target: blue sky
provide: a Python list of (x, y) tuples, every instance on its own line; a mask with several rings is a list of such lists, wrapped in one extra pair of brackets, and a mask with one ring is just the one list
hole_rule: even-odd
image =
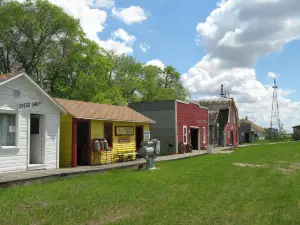
[[(52, 3), (62, 7), (64, 11), (78, 19), (87, 37), (96, 42), (105, 49), (114, 51), (118, 54), (130, 54), (139, 61), (163, 68), (166, 64), (174, 67), (182, 74), (181, 79), (183, 84), (191, 93), (193, 99), (204, 98), (217, 98), (220, 86), (222, 83), (235, 99), (239, 108), (240, 117), (248, 116), (251, 120), (267, 127), (270, 122), (270, 115), (272, 98), (271, 77), (276, 77), (279, 86), (278, 95), (281, 118), (288, 130), (294, 125), (300, 124), (300, 97), (299, 93), (300, 69), (300, 7), (299, 0), (222, 0), (218, 1), (208, 0), (142, 0), (48, 0)], [(144, 53), (139, 46), (144, 43), (151, 47)]]
[[(188, 5), (184, 1), (160, 0), (137, 1), (116, 1), (117, 7), (125, 8), (134, 5), (139, 5), (143, 8), (149, 16), (147, 20), (141, 24), (125, 25), (110, 14), (107, 19), (107, 25), (102, 33), (100, 33), (100, 37), (106, 39), (110, 37), (111, 32), (119, 28), (123, 28), (129, 33), (137, 37), (137, 44), (133, 47), (134, 51), (133, 56), (139, 60), (145, 62), (147, 62), (153, 59), (159, 59), (167, 65), (173, 65), (179, 72), (184, 73), (193, 65), (202, 58), (205, 52), (204, 47), (197, 47), (195, 43), (196, 31), (196, 26), (200, 21), (205, 19), (216, 6), (216, 2), (210, 0), (204, 0), (200, 5), (198, 0), (190, 0)], [(151, 48), (146, 54), (141, 51), (138, 44), (146, 42)]]
[[(166, 65), (172, 65), (181, 73), (185, 73), (205, 55), (205, 46), (197, 46), (195, 42), (195, 38), (197, 34), (196, 27), (199, 22), (204, 22), (206, 18), (216, 7), (217, 2), (209, 0), (202, 0), (200, 5), (198, 0), (189, 0), (188, 4), (184, 1), (160, 0), (153, 0), (141, 1), (135, 0), (131, 1), (117, 0), (116, 5), (121, 8), (126, 8), (132, 5), (140, 5), (146, 12), (147, 20), (142, 23), (127, 25), (113, 16), (109, 12), (105, 27), (103, 32), (98, 35), (103, 39), (108, 39), (113, 31), (119, 28), (123, 28), (130, 34), (135, 36), (138, 39), (133, 47), (134, 52), (132, 55), (142, 62), (147, 62), (154, 59), (159, 59)], [(300, 74), (300, 41), (294, 41), (284, 46), (284, 50), (278, 53), (271, 53), (267, 56), (261, 58), (255, 66), (258, 80), (265, 84), (269, 84), (272, 80), (266, 75), (271, 71), (281, 75), (277, 78), (280, 86), (285, 89), (290, 89), (299, 90)], [(151, 47), (147, 53), (142, 52), (138, 45), (142, 43), (146, 43)], [(300, 96), (296, 93), (290, 95), (292, 100), (300, 100)]]
[[(284, 51), (277, 53), (273, 53), (263, 58), (259, 61), (255, 67), (258, 75), (258, 79), (260, 79), (264, 83), (270, 82), (270, 79), (266, 75), (269, 71), (273, 71), (281, 75), (277, 80), (280, 87), (284, 89), (291, 89), (295, 90), (299, 92), (300, 90), (300, 41), (297, 40), (284, 46)], [(299, 93), (290, 94), (290, 98), (295, 101), (300, 99)]]

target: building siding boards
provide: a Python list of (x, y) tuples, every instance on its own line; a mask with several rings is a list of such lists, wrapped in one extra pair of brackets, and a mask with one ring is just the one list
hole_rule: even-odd
[(232, 144), (231, 141), (230, 132), (233, 132), (233, 145), (238, 145), (239, 143), (239, 125), (238, 112), (236, 112), (235, 108), (231, 100), (229, 107), (229, 120), (225, 128), (226, 134), (226, 145), (230, 145)]
[[(183, 141), (183, 125), (186, 125), (189, 132), (190, 126), (199, 127), (200, 133), (200, 148), (205, 148), (208, 143), (208, 109), (200, 108), (199, 105), (191, 103), (189, 104), (178, 101), (162, 101), (160, 102), (146, 102), (129, 104), (129, 107), (143, 114), (156, 122), (155, 124), (151, 124), (151, 138), (155, 138), (161, 141), (161, 154), (164, 155), (174, 154), (178, 153), (178, 143)], [(203, 127), (205, 127), (206, 135), (206, 143), (203, 143), (202, 139)], [(207, 121), (202, 123), (197, 123), (197, 120)], [(189, 133), (188, 135), (188, 141), (189, 139)], [(173, 146), (170, 148), (169, 146)]]
[[(29, 138), (28, 134), (29, 128), (29, 122), (30, 114), (41, 114), (45, 115), (45, 151), (44, 163), (47, 169), (53, 169), (58, 167), (57, 159), (57, 155), (59, 152), (59, 146), (57, 142), (59, 141), (59, 125), (60, 111), (45, 95), (24, 76), (20, 76), (0, 86), (0, 113), (11, 113), (16, 114), (17, 121), (16, 122), (17, 147), (10, 149), (0, 149), (0, 173), (7, 172), (24, 171), (28, 169), (29, 157)], [(28, 102), (32, 102), (34, 101), (42, 101), (42, 108), (32, 109), (19, 109), (17, 104)], [(20, 98), (14, 97), (13, 89), (21, 91)]]
[[(95, 138), (103, 138), (104, 136), (104, 124), (107, 123), (112, 123), (113, 127), (113, 144), (112, 151), (104, 152), (96, 152), (92, 151), (91, 157), (92, 157), (91, 161), (93, 165), (108, 163), (111, 163), (111, 156), (113, 160), (113, 162), (119, 161), (118, 152), (130, 151), (128, 152), (136, 152), (136, 143), (135, 132), (134, 133), (134, 134), (130, 136), (126, 136), (126, 137), (130, 137), (130, 142), (128, 143), (119, 143), (118, 138), (120, 137), (115, 135), (115, 127), (118, 126), (134, 126), (134, 131), (136, 126), (143, 126), (144, 130), (145, 131), (149, 131), (149, 124), (139, 123), (114, 122), (106, 121), (98, 121), (92, 120), (91, 127), (91, 136), (92, 140)], [(132, 158), (135, 159), (135, 156)]]
[[(218, 119), (216, 122), (217, 124), (218, 122), (220, 126), (218, 131), (216, 131), (216, 124), (214, 127), (211, 123), (210, 128), (214, 130), (210, 132), (214, 134), (218, 133), (217, 134), (217, 136), (214, 141), (213, 139), (213, 144), (215, 145), (217, 144), (221, 146), (228, 145), (238, 145), (239, 143), (239, 120), (238, 109), (237, 109), (233, 98), (228, 98), (230, 99), (217, 99), (207, 100), (191, 101), (198, 103), (203, 106), (207, 107), (210, 111), (219, 111), (219, 115)], [(231, 141), (231, 137), (233, 133), (233, 141)]]
[[(161, 155), (175, 154), (177, 145), (176, 140), (176, 127), (175, 106), (175, 101), (164, 101), (160, 102), (146, 102), (129, 104), (129, 107), (157, 122), (150, 125), (151, 131), (151, 139), (156, 139), (160, 140), (161, 146)], [(172, 145), (174, 147), (168, 147)]]
[[(113, 127), (113, 146), (110, 151), (94, 152), (92, 148), (92, 143), (89, 151), (91, 151), (90, 158), (91, 165), (96, 165), (115, 162), (119, 160), (118, 152), (122, 152), (126, 151), (135, 152), (136, 150), (135, 133), (130, 136), (125, 136), (130, 138), (130, 143), (118, 143), (118, 136), (115, 135), (115, 126), (133, 126), (135, 131), (135, 126), (143, 126), (144, 131), (150, 131), (150, 126), (146, 123), (121, 122), (108, 121), (96, 120), (91, 120), (91, 127), (90, 125), (91, 133), (91, 140), (98, 138), (104, 138), (104, 123), (112, 123)], [(72, 143), (72, 116), (68, 115), (62, 115), (61, 122), (61, 146), (60, 163), (61, 167), (72, 167), (73, 152)], [(135, 156), (132, 158), (135, 159)]]
[[(178, 142), (183, 142), (183, 126), (187, 126), (187, 139), (189, 143), (190, 141), (190, 129), (193, 127), (199, 127), (200, 137), (200, 149), (204, 149), (207, 148), (209, 135), (208, 134), (209, 131), (208, 126), (208, 109), (200, 108), (198, 104), (194, 104), (192, 103), (188, 104), (179, 102), (177, 102), (177, 114)], [(203, 128), (205, 128), (205, 136), (203, 133)], [(205, 137), (205, 142), (203, 139), (204, 135)]]
[(61, 115), (60, 130), (60, 167), (64, 167), (64, 168), (68, 167), (72, 167), (72, 116), (68, 115)]

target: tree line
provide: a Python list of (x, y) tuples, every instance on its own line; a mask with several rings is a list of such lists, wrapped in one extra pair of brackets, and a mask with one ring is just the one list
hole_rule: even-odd
[(155, 66), (146, 65), (127, 55), (118, 55), (111, 51), (106, 51), (96, 43), (86, 38), (83, 30), (80, 25), (79, 21), (65, 13), (61, 8), (45, 0), (27, 0), (21, 3), (13, 1), (0, 0), (0, 75), (13, 72), (24, 71), (54, 97), (120, 105), (125, 105), (130, 102), (165, 100), (184, 100), (191, 96), (180, 80), (180, 73), (170, 65), (162, 69)]

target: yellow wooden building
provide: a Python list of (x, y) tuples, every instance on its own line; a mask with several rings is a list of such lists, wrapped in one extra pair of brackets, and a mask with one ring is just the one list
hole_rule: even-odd
[[(60, 99), (56, 99), (59, 104), (69, 113), (61, 116), (60, 129), (60, 168), (81, 166), (86, 165), (97, 165), (107, 163), (111, 163), (119, 160), (121, 156), (130, 156), (135, 159), (135, 153), (139, 146), (145, 135), (149, 136), (150, 130), (150, 123), (156, 123), (152, 120), (126, 106), (118, 106), (86, 102)], [(92, 143), (94, 139), (101, 139), (106, 138), (109, 147), (109, 151), (94, 151)]]

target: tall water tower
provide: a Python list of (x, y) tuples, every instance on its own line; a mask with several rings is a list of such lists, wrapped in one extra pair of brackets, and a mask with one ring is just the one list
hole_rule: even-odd
[(279, 108), (278, 97), (277, 93), (278, 87), (276, 83), (276, 81), (274, 78), (273, 92), (272, 106), (271, 117), (270, 127), (269, 131), (269, 135), (271, 139), (275, 138), (279, 138), (281, 135), (280, 121)]

